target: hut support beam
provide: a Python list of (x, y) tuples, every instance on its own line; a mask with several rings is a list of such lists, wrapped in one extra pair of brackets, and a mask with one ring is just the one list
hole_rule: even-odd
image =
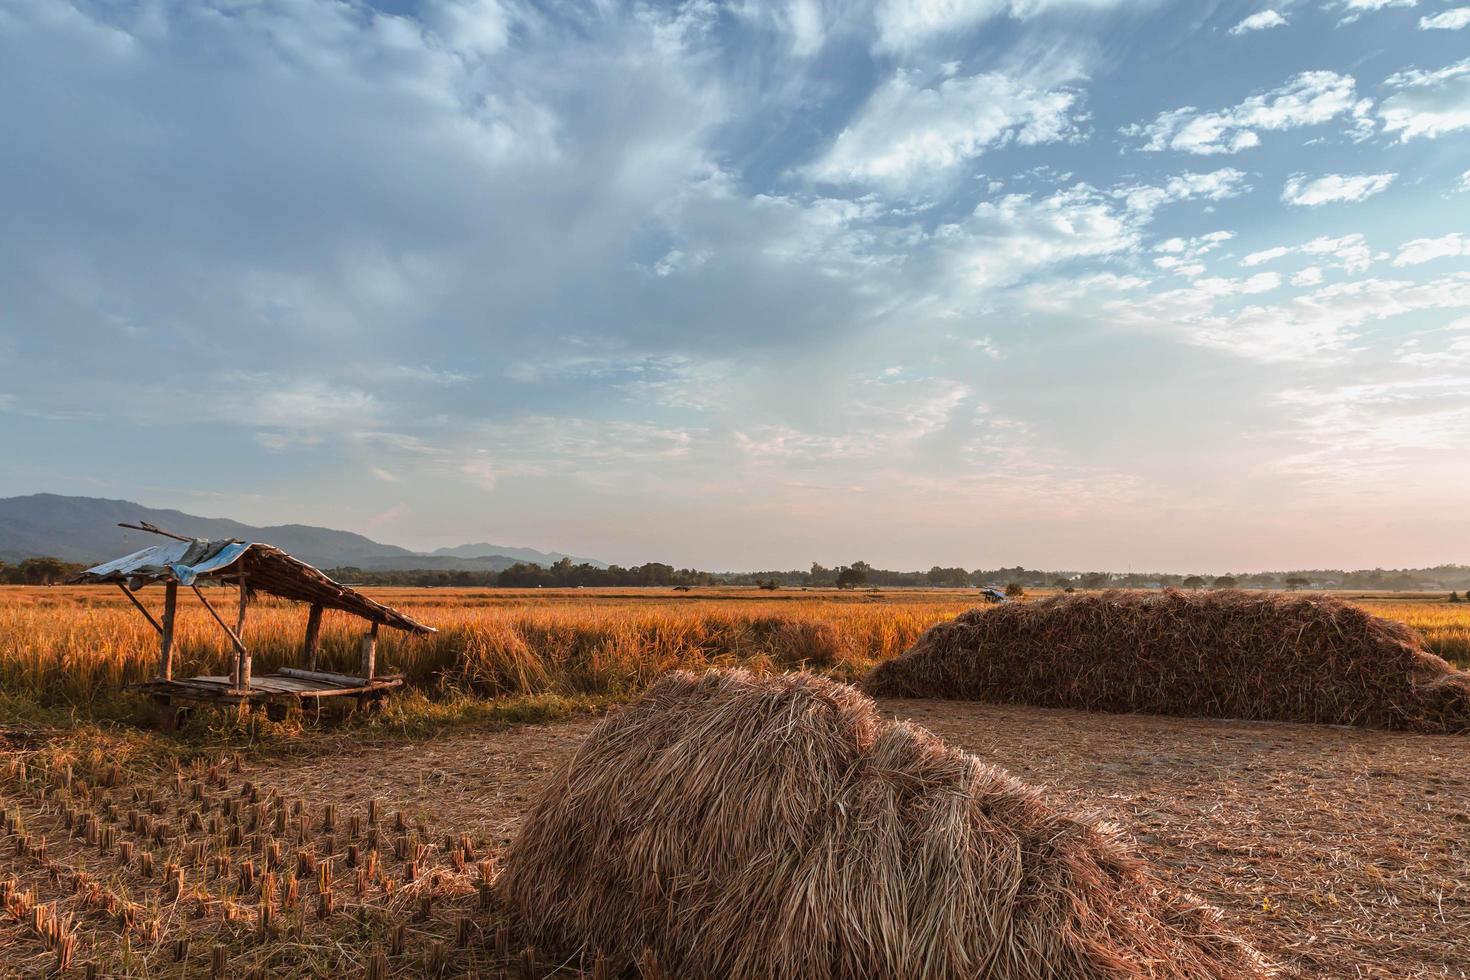
[(375, 672), (375, 664), (376, 646), (379, 627), (378, 622), (373, 622), (367, 634), (363, 637), (361, 650), (362, 656), (362, 675), (364, 680), (371, 681)]
[(315, 671), (318, 666), (318, 652), (320, 628), (323, 610), (322, 604), (314, 603), (310, 608), (307, 624), (302, 659), (304, 669)]
[(153, 616), (123, 583), (119, 582), (117, 585), (123, 593), (129, 600), (156, 630), (161, 635), (164, 629)]
[(172, 680), (174, 626), (176, 610), (178, 585), (177, 581), (168, 581), (165, 587), (165, 604), (162, 623), (160, 630), (160, 659), (159, 676), (164, 680)]
[(251, 678), (251, 653), (237, 634), (223, 619), (198, 587), (198, 585), (190, 586), (207, 610), (229, 637), (237, 653), (237, 660), (233, 678), (236, 691), (248, 692)]

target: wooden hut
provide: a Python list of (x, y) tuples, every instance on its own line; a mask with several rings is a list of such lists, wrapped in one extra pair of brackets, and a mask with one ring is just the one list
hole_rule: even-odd
[[(276, 707), (294, 700), (332, 696), (356, 696), (361, 704), (371, 703), (402, 683), (400, 676), (378, 676), (376, 669), (376, 641), (381, 625), (422, 636), (436, 630), (335, 581), (317, 569), (270, 545), (232, 540), (215, 541), (178, 536), (146, 524), (120, 526), (156, 533), (170, 540), (83, 571), (74, 582), (115, 583), (161, 636), (157, 676), (138, 686), (169, 709), (178, 701), (204, 701), (240, 704), (263, 703)], [(252, 653), (243, 638), (248, 596), (256, 592), (309, 604), (299, 668), (284, 667), (274, 674), (252, 675)], [(235, 652), (231, 676), (174, 677), (174, 630), (179, 586), (190, 588), (227, 636)], [(323, 612), (331, 608), (358, 616), (369, 624), (361, 642), (360, 671), (355, 675), (318, 670), (318, 643)], [(200, 582), (228, 583), (238, 588), (238, 607), (232, 626), (200, 588)], [(165, 585), (162, 615), (157, 619), (134, 593), (155, 581)]]

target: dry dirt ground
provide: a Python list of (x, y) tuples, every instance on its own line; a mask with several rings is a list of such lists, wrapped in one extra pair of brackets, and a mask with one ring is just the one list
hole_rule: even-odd
[[(883, 710), (926, 726), (948, 740), (1042, 787), (1059, 806), (1099, 813), (1124, 827), (1147, 858), (1222, 909), (1228, 921), (1297, 977), (1470, 978), (1470, 743), (1462, 737), (1436, 737), (1313, 726), (1085, 714), (1076, 712), (937, 701), (886, 701)], [(273, 766), (254, 775), (260, 782), (306, 798), (381, 798), (387, 812), (399, 809), (437, 828), (454, 827), (491, 846), (506, 842), (542, 774), (568, 755), (593, 721), (575, 722), (453, 737)]]

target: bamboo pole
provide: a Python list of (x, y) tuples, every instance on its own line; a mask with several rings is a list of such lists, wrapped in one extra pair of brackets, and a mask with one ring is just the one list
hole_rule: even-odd
[(314, 603), (310, 608), (307, 624), (302, 660), (305, 669), (316, 670), (318, 665), (318, 647), (323, 608), (322, 603)]
[(122, 592), (156, 630), (161, 636), (163, 628), (152, 615), (122, 582), (116, 583)]
[(160, 629), (161, 641), (159, 677), (164, 680), (172, 680), (174, 624), (176, 612), (178, 583), (174, 581), (168, 581), (165, 590), (165, 604), (162, 625)]
[(230, 638), (237, 652), (237, 669), (234, 676), (235, 690), (244, 693), (248, 693), (250, 680), (251, 660), (250, 652), (241, 639), (222, 618), (196, 584), (191, 587), (206, 609)]

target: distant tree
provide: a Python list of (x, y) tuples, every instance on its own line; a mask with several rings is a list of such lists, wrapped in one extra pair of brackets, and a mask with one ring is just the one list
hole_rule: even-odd
[(1054, 588), (1064, 589), (1070, 586), (1070, 580), (1058, 577), (1051, 583)]
[(864, 563), (859, 562), (849, 566), (843, 566), (838, 569), (836, 577), (836, 584), (838, 588), (851, 589), (866, 583), (868, 566)]
[(759, 588), (763, 590), (774, 591), (779, 588), (779, 584), (775, 579), (770, 579), (759, 583)]
[(1237, 587), (1238, 583), (1234, 577), (1227, 575), (1223, 575), (1215, 578), (1213, 582), (1213, 587), (1217, 589), (1232, 589)]
[(1311, 584), (1308, 578), (1297, 576), (1293, 576), (1285, 579), (1285, 583), (1289, 589), (1294, 590), (1307, 587)]
[(58, 559), (50, 557), (37, 557), (23, 560), (19, 566), (20, 576), (26, 585), (49, 585), (63, 580), (68, 574), (68, 566)]
[(1022, 585), (1017, 582), (1009, 582), (1005, 588), (1005, 593), (1008, 597), (1017, 598), (1024, 596), (1025, 591)]
[(1185, 588), (1192, 589), (1200, 589), (1206, 584), (1206, 580), (1200, 576), (1196, 575), (1192, 575), (1185, 578), (1182, 583)]
[(1456, 591), (1452, 591), (1449, 595), (1448, 601), (1451, 603), (1459, 603), (1462, 601), (1460, 597)]
[(1268, 573), (1258, 573), (1248, 576), (1245, 580), (1246, 583), (1257, 587), (1267, 588), (1277, 583), (1277, 577)]

